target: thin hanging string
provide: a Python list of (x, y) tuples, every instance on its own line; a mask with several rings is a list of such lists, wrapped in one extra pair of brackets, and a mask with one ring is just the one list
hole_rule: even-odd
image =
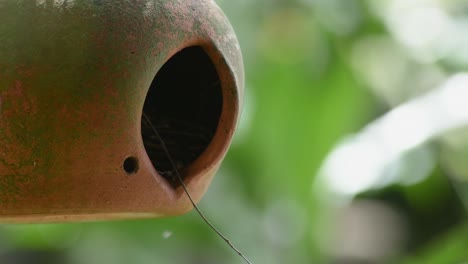
[(191, 203), (194, 208), (206, 224), (221, 238), (242, 258), (244, 259), (247, 264), (252, 264), (247, 258), (247, 257), (243, 255), (241, 251), (236, 248), (229, 239), (220, 232), (203, 214), (195, 203), (190, 194), (187, 187), (184, 182), (178, 169), (168, 150), (167, 146), (154, 125), (147, 115), (143, 111), (143, 116), (149, 125), (160, 142), (163, 149), (174, 170), (179, 181)]

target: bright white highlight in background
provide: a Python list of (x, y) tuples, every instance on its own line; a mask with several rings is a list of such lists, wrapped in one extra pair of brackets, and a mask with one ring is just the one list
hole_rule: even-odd
[(468, 38), (466, 35), (466, 30), (468, 22), (465, 17), (457, 15), (457, 8), (463, 7), (462, 0), (453, 1), (437, 0), (387, 0), (385, 1), (370, 1), (373, 11), (381, 17), (392, 35), (399, 42), (409, 51), (409, 55), (416, 60), (424, 63), (431, 62), (441, 59), (447, 59), (462, 66), (468, 65)]
[(324, 180), (327, 186), (334, 192), (346, 195), (354, 195), (363, 191), (397, 181), (397, 174), (391, 175), (391, 180), (389, 177), (392, 165), (398, 165), (397, 161), (409, 151), (419, 147), (424, 143), (454, 129), (468, 125), (468, 104), (466, 100), (468, 96), (468, 74), (459, 74), (447, 80), (441, 87), (425, 95), (415, 99), (396, 108), (367, 126), (358, 134), (338, 145), (327, 157), (319, 173), (319, 179)]

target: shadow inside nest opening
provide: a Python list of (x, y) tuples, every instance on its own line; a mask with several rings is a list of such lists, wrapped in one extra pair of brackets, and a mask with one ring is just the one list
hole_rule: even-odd
[[(216, 131), (221, 114), (223, 101), (220, 79), (215, 67), (211, 60), (201, 47), (196, 46), (183, 49), (166, 62), (156, 75), (147, 94), (144, 105), (143, 112), (148, 118), (141, 118), (141, 131), (145, 149), (153, 165), (160, 175), (167, 179), (173, 187), (179, 187), (180, 183), (170, 160), (173, 160), (183, 180), (186, 176), (186, 168), (192, 163), (204, 152), (210, 143)], [(158, 131), (168, 150), (170, 157), (167, 156), (158, 137), (154, 132), (153, 127)]]

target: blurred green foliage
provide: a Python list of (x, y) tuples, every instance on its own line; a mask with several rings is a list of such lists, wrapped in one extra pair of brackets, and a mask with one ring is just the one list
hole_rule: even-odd
[[(414, 42), (407, 45), (392, 24), (393, 6), (402, 1), (314, 0), (218, 0), (237, 32), (244, 54), (246, 70), (246, 89), (245, 108), (236, 138), (224, 163), (200, 206), (209, 218), (255, 263), (428, 263), (464, 263), (468, 258), (468, 233), (463, 202), (441, 165), (423, 180), (411, 185), (397, 184), (362, 193), (354, 201), (377, 201), (396, 209), (404, 221), (405, 230), (397, 251), (369, 260), (351, 254), (343, 255), (346, 236), (341, 236), (339, 221), (348, 221), (334, 202), (335, 197), (316, 181), (316, 175), (328, 152), (346, 135), (359, 131), (364, 125), (396, 105), (436, 85), (446, 76), (468, 66), (467, 61), (448, 52), (431, 59), (431, 49), (424, 46), (416, 51)], [(13, 254), (22, 254), (38, 260), (37, 252), (47, 252), (60, 257), (55, 263), (242, 263), (240, 259), (193, 213), (176, 218), (148, 220), (94, 223), (39, 225), (4, 225), (0, 227), (0, 252), (7, 258)], [(433, 8), (434, 3), (455, 18), (468, 18), (467, 5), (460, 1), (422, 1), (416, 1), (423, 7)], [(345, 224), (343, 233), (354, 230)], [(379, 241), (390, 239), (383, 232)], [(356, 212), (351, 205), (350, 217)]]

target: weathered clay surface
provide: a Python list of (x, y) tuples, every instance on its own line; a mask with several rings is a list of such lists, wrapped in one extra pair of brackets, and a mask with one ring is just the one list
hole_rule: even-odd
[[(183, 48), (196, 45), (201, 46), (211, 58), (220, 76), (223, 90), (223, 108), (217, 132), (207, 150), (190, 166), (186, 182), (195, 200), (199, 200), (206, 190), (228, 147), (237, 121), (244, 82), (242, 61), (237, 40), (226, 18), (212, 0), (170, 0), (112, 1), (96, 0), (56, 1), (43, 0), (31, 1), (2, 0), (0, 4), (0, 221), (67, 221), (176, 215), (189, 211), (191, 206), (181, 188), (173, 189), (154, 169), (144, 149), (140, 131), (140, 123), (145, 96), (156, 73), (168, 59)], [(123, 161), (130, 156), (137, 157), (139, 164), (139, 170), (130, 176), (123, 168)]]

